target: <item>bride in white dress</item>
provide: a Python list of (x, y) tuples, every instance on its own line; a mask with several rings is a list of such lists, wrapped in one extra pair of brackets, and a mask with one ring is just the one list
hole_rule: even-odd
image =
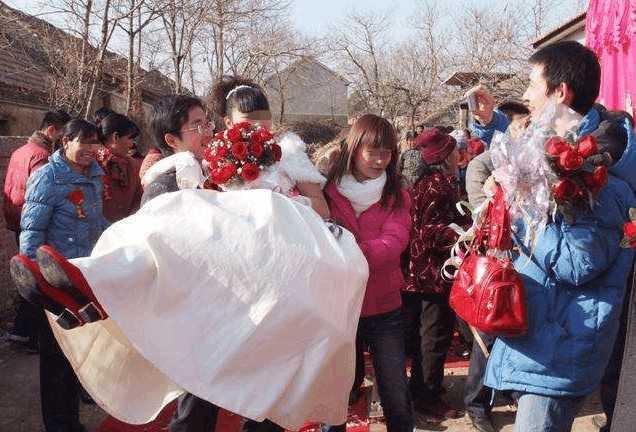
[[(152, 421), (164, 406), (186, 391), (234, 413), (259, 421), (269, 419), (287, 429), (297, 430), (307, 421), (344, 424), (354, 372), (356, 329), (368, 273), (367, 263), (352, 234), (343, 229), (335, 236), (323, 219), (312, 207), (324, 214), (327, 209), (321, 190), (325, 180), (307, 158), (303, 141), (291, 133), (276, 139), (282, 150), (282, 159), (245, 190), (222, 192), (198, 188), (204, 179), (199, 163), (191, 153), (178, 153), (159, 162), (148, 171), (143, 180), (148, 183), (167, 170), (175, 169), (180, 191), (163, 194), (147, 202), (137, 213), (111, 226), (100, 238), (90, 257), (69, 260), (79, 269), (109, 318), (66, 331), (53, 323), (54, 334), (84, 386), (98, 404), (113, 416), (128, 423), (139, 424)], [(264, 124), (267, 119), (247, 119)], [(296, 196), (296, 190), (310, 199)]]

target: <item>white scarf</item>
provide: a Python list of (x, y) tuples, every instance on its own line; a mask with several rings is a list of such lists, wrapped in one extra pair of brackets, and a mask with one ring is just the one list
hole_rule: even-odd
[(205, 177), (202, 171), (201, 165), (196, 159), (193, 153), (189, 152), (179, 152), (162, 159), (153, 165), (145, 174), (142, 179), (142, 185), (146, 186), (151, 183), (162, 174), (173, 169), (176, 171), (176, 179), (179, 189), (193, 189), (202, 186), (205, 181)]
[(371, 206), (381, 199), (383, 190), (387, 179), (386, 172), (383, 172), (383, 174), (377, 178), (360, 182), (352, 175), (348, 174), (343, 177), (340, 183), (337, 187), (338, 191), (349, 200), (355, 212), (357, 217)]

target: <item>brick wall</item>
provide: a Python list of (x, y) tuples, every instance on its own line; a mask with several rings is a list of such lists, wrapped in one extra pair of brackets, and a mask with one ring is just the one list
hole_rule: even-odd
[[(6, 312), (12, 309), (15, 296), (15, 290), (8, 271), (8, 261), (17, 251), (14, 233), (6, 229), (6, 225), (3, 213), (0, 211), (0, 316), (6, 316)], [(4, 190), (4, 182), (8, 163), (12, 152), (26, 141), (26, 137), (8, 137), (0, 136), (0, 189)], [(0, 195), (0, 205), (3, 200), (3, 195)]]

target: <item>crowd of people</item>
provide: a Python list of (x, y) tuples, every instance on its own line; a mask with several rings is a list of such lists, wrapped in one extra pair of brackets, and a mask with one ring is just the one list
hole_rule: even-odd
[[(474, 431), (495, 431), (490, 413), (497, 393), (517, 403), (516, 431), (569, 431), (585, 397), (603, 383), (603, 406), (610, 429), (623, 340), (613, 341), (625, 323), (624, 301), (633, 264), (633, 251), (618, 246), (630, 207), (636, 207), (634, 169), (622, 163), (633, 150), (633, 120), (625, 113), (608, 112), (596, 103), (600, 84), (600, 67), (594, 52), (575, 42), (560, 42), (537, 51), (529, 60), (533, 72), (522, 102), (509, 100), (498, 105), (489, 91), (480, 85), (468, 93), (478, 101), (467, 130), (417, 126), (399, 141), (396, 128), (386, 119), (369, 113), (358, 118), (347, 133), (321, 153), (314, 168), (307, 157), (287, 167), (293, 186), (287, 195), (300, 195), (323, 219), (333, 221), (353, 234), (367, 261), (369, 273), (356, 336), (356, 372), (350, 399), (355, 401), (364, 378), (364, 352), (371, 353), (381, 403), (389, 432), (412, 432), (417, 412), (433, 423), (460, 416), (464, 410)], [(11, 337), (39, 350), (41, 406), (46, 432), (82, 431), (78, 406), (82, 388), (52, 332), (43, 309), (53, 313), (62, 327), (71, 328), (104, 318), (107, 312), (93, 301), (96, 313), (39, 270), (51, 252), (41, 251), (48, 244), (67, 260), (89, 256), (100, 235), (113, 223), (127, 218), (156, 197), (183, 189), (178, 166), (156, 168), (171, 155), (190, 152), (198, 162), (204, 160), (207, 144), (215, 133), (246, 121), (273, 129), (270, 106), (262, 87), (249, 80), (228, 76), (214, 85), (214, 118), (224, 120), (215, 126), (203, 102), (194, 96), (166, 95), (154, 108), (150, 130), (155, 145), (141, 161), (138, 149), (139, 127), (127, 116), (104, 109), (98, 111), (93, 122), (73, 118), (61, 111), (46, 113), (39, 129), (11, 157), (5, 183), (4, 211), (8, 229), (15, 231), (20, 252), (13, 275), (18, 285), (33, 286), (29, 299), (20, 301)], [(572, 223), (556, 216), (529, 251), (518, 243), (516, 269), (526, 285), (529, 328), (524, 337), (494, 337), (471, 328), (456, 316), (448, 301), (452, 282), (444, 273), (444, 266), (458, 237), (457, 227), (467, 229), (472, 224), (470, 212), (461, 212), (455, 204), (465, 200), (475, 209), (487, 199), (494, 167), (488, 150), (496, 130), (519, 138), (551, 99), (584, 116), (578, 133), (594, 135), (613, 157), (609, 183), (598, 196), (599, 204), (588, 214)], [(444, 366), (456, 329), (467, 343), (478, 337), (481, 343), (473, 343), (463, 407), (451, 407), (444, 399)], [(220, 407), (193, 394), (180, 395), (170, 432), (213, 431)], [(250, 431), (283, 430), (276, 422), (247, 420), (242, 427)], [(342, 432), (346, 424), (324, 426)], [(68, 313), (70, 303), (81, 313)], [(406, 369), (407, 357), (411, 359), (410, 375)], [(195, 187), (216, 187), (206, 182)]]

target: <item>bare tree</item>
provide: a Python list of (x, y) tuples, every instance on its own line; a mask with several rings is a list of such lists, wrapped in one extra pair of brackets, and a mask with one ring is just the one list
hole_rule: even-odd
[(203, 23), (203, 18), (206, 12), (211, 6), (209, 0), (156, 0), (153, 5), (154, 9), (161, 19), (168, 42), (170, 51), (170, 56), (173, 68), (175, 83), (175, 91), (180, 94), (183, 90), (183, 77), (186, 67), (186, 63), (193, 46), (194, 41), (198, 34)]
[(387, 69), (387, 61), (390, 50), (390, 40), (389, 30), (391, 26), (391, 17), (387, 14), (351, 12), (330, 31), (333, 36), (329, 38), (328, 44), (340, 72), (350, 83), (364, 110), (377, 112), (378, 114), (394, 119), (398, 114), (398, 102), (394, 96), (394, 91), (388, 84), (390, 78)]
[(293, 28), (289, 23), (287, 15), (290, 5), (290, 0), (212, 0), (212, 5), (205, 17), (206, 24), (199, 43), (201, 47), (202, 55), (205, 57), (211, 81), (217, 80), (227, 73), (231, 73), (235, 75), (246, 75), (256, 79), (258, 75), (263, 75), (263, 59), (272, 57), (281, 45), (286, 45), (287, 31), (294, 33)]
[[(142, 37), (143, 31), (150, 23), (158, 17), (156, 11), (149, 7), (145, 0), (126, 0), (119, 5), (120, 14), (127, 17), (119, 22), (118, 26), (127, 35), (128, 43), (127, 68), (126, 81), (126, 113), (130, 114), (133, 108), (133, 99), (136, 90), (141, 81), (137, 76), (141, 66)], [(135, 42), (137, 42), (137, 51), (135, 54)]]

